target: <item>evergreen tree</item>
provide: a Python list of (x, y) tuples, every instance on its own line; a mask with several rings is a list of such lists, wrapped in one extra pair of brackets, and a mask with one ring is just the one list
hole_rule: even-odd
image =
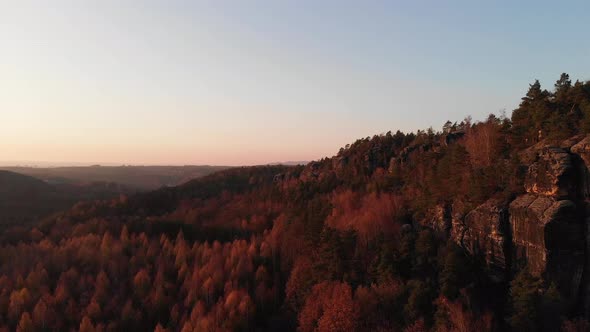
[(556, 81), (555, 86), (555, 90), (554, 94), (556, 98), (557, 99), (558, 99), (569, 92), (569, 91), (572, 86), (571, 81), (568, 74), (564, 73), (562, 73), (559, 79)]
[(380, 249), (379, 259), (376, 270), (377, 275), (376, 280), (380, 283), (384, 283), (393, 278), (394, 270), (394, 254), (393, 249), (390, 243), (386, 241), (382, 245)]
[(434, 277), (436, 264), (436, 255), (437, 249), (436, 240), (432, 231), (428, 229), (419, 232), (415, 245), (416, 255), (416, 260), (414, 268), (416, 275), (426, 278)]
[(467, 262), (461, 250), (453, 243), (449, 243), (447, 246), (439, 278), (440, 287), (440, 291), (442, 295), (452, 300), (456, 299), (459, 294), (460, 289), (465, 286), (467, 271)]
[(510, 292), (510, 297), (512, 308), (512, 312), (509, 321), (514, 331), (537, 331), (539, 319), (539, 305), (542, 282), (539, 278), (534, 277), (525, 269), (520, 272), (511, 283)]
[(553, 282), (549, 287), (543, 294), (541, 300), (541, 304), (542, 330), (547, 332), (551, 331), (555, 331), (559, 330), (561, 323), (563, 313), (564, 315), (565, 308), (563, 300), (559, 291)]
[(533, 144), (544, 137), (543, 129), (546, 129), (545, 122), (551, 113), (547, 103), (549, 95), (547, 91), (542, 89), (539, 81), (535, 80), (533, 84), (530, 85), (525, 97), (523, 97), (518, 109), (514, 110), (512, 115), (514, 142), (516, 146), (525, 146)]
[(424, 317), (429, 318), (433, 316), (433, 302), (435, 293), (430, 283), (419, 280), (411, 280), (407, 282), (408, 292), (408, 300), (404, 307), (404, 316), (408, 325), (420, 318)]

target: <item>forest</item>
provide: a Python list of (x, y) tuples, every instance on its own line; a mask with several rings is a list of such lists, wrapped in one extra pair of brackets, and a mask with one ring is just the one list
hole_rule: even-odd
[[(590, 331), (590, 293), (590, 262), (586, 254), (587, 203), (590, 199), (590, 178), (585, 161), (590, 153), (590, 82), (573, 81), (564, 73), (549, 91), (534, 81), (511, 116), (492, 115), (480, 122), (469, 118), (414, 133), (390, 132), (360, 139), (340, 149), (335, 156), (299, 166), (273, 165), (229, 168), (176, 186), (104, 200), (83, 202), (28, 226), (5, 230), (11, 234), (0, 238), (0, 325), (4, 331), (310, 331), (402, 331), (406, 332), (515, 331)], [(534, 208), (544, 202), (549, 206), (537, 220)], [(518, 205), (526, 199), (536, 202)]]

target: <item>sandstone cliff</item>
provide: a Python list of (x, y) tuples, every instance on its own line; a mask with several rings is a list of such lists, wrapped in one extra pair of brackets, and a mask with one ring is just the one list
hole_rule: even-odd
[(453, 220), (453, 227), (451, 234), (454, 241), (463, 247), (466, 251), (475, 256), (481, 257), (487, 264), (492, 275), (503, 278), (510, 261), (509, 249), (508, 249), (510, 238), (509, 234), (508, 213), (506, 207), (496, 200), (491, 199), (468, 213), (463, 217), (456, 216)]
[(483, 260), (489, 268), (490, 275), (502, 281), (525, 266), (534, 274), (556, 284), (571, 306), (584, 302), (586, 314), (590, 313), (590, 257), (585, 253), (590, 253), (590, 170), (590, 137), (576, 137), (552, 146), (540, 143), (522, 152), (521, 161), (527, 169), (524, 181), (524, 193), (507, 203), (497, 199), (491, 199), (466, 213), (455, 212), (453, 207), (439, 206), (417, 223), (446, 235), (472, 255)]
[(510, 221), (514, 251), (515, 269), (527, 265), (532, 273), (544, 277), (547, 281), (555, 282), (572, 305), (581, 297), (581, 285), (585, 267), (585, 236), (586, 230), (585, 207), (587, 180), (584, 175), (588, 170), (582, 158), (577, 154), (566, 143), (561, 147), (545, 147), (538, 151), (536, 160), (529, 166), (525, 181), (526, 194), (515, 199), (510, 205)]

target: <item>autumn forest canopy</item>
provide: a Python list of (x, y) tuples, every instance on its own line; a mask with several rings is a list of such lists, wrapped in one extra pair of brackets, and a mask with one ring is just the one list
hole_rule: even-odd
[(538, 331), (590, 331), (590, 236), (590, 171), (590, 82), (573, 81), (564, 73), (549, 90), (532, 81), (518, 108), (508, 117), (495, 114), (480, 122), (468, 118), (441, 124), (441, 130), (430, 129), (413, 133), (391, 132), (361, 139), (340, 149), (335, 156), (299, 166), (259, 166), (224, 169), (177, 186), (85, 202), (27, 224), (7, 227), (0, 238), (0, 326), (7, 331), (264, 331)]

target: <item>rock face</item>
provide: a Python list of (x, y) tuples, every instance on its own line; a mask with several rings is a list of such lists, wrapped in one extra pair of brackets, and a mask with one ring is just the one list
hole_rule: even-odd
[(547, 147), (539, 151), (537, 159), (529, 166), (525, 181), (526, 194), (516, 198), (510, 205), (509, 218), (514, 246), (512, 254), (516, 268), (527, 265), (531, 273), (556, 283), (566, 298), (574, 301), (579, 293), (584, 270), (585, 232), (585, 210), (580, 189), (584, 183), (584, 179), (580, 177), (580, 158), (564, 148), (554, 147)]
[(489, 200), (470, 212), (462, 218), (458, 217), (453, 218), (453, 228), (451, 234), (452, 239), (471, 254), (484, 259), (493, 274), (503, 278), (504, 273), (509, 265), (510, 258), (509, 251), (509, 234), (510, 230), (508, 222), (508, 210), (501, 203), (495, 200)]
[(554, 147), (546, 147), (538, 154), (538, 160), (529, 167), (525, 181), (525, 190), (530, 193), (558, 198), (565, 198), (575, 191), (576, 181), (575, 170), (573, 166), (572, 157), (565, 149)]
[(520, 266), (527, 265), (531, 273), (556, 281), (563, 286), (571, 285), (571, 289), (562, 289), (571, 294), (575, 294), (580, 285), (584, 263), (584, 225), (578, 216), (578, 210), (576, 204), (569, 200), (556, 200), (549, 197), (527, 194), (516, 199), (510, 206), (510, 219), (512, 227), (515, 250), (514, 254), (516, 263)]
[(472, 210), (466, 214), (459, 213), (463, 208), (457, 203), (453, 205), (451, 223), (450, 238), (470, 254), (483, 260), (487, 266), (489, 274), (496, 279), (505, 279), (510, 266), (511, 257), (510, 252), (511, 242), (508, 212), (508, 208), (501, 202), (494, 199), (490, 199), (483, 204)]
[(524, 181), (525, 194), (518, 196), (509, 204), (491, 199), (465, 214), (457, 213), (464, 210), (459, 201), (446, 208), (442, 205), (432, 210), (418, 223), (448, 236), (472, 255), (484, 260), (492, 277), (502, 280), (526, 266), (531, 273), (557, 285), (565, 299), (572, 306), (583, 303), (585, 316), (590, 317), (590, 169), (590, 135), (586, 137), (575, 136), (555, 146), (548, 146), (546, 142), (541, 142), (519, 153), (520, 159), (528, 167)]
[(580, 195), (584, 198), (585, 220), (586, 251), (584, 275), (582, 282), (584, 290), (582, 290), (583, 298), (584, 312), (587, 318), (590, 317), (590, 202), (588, 202), (588, 198), (590, 198), (590, 171), (588, 167), (590, 164), (590, 136), (587, 136), (571, 147), (571, 152), (580, 158), (581, 160), (580, 164), (583, 164), (578, 169), (580, 181)]
[(446, 204), (441, 204), (428, 211), (427, 215), (418, 222), (421, 226), (430, 228), (440, 237), (444, 238), (448, 237), (451, 230), (451, 225), (450, 206), (444, 205)]
[(580, 194), (586, 199), (590, 197), (590, 174), (589, 170), (587, 166), (590, 166), (590, 136), (588, 136), (579, 142), (571, 147), (571, 152), (577, 156), (581, 159), (580, 165), (583, 166), (578, 168), (580, 183)]
[(577, 154), (585, 161), (586, 165), (590, 165), (590, 136), (587, 136), (577, 143), (572, 146), (571, 147), (571, 152), (575, 154)]

